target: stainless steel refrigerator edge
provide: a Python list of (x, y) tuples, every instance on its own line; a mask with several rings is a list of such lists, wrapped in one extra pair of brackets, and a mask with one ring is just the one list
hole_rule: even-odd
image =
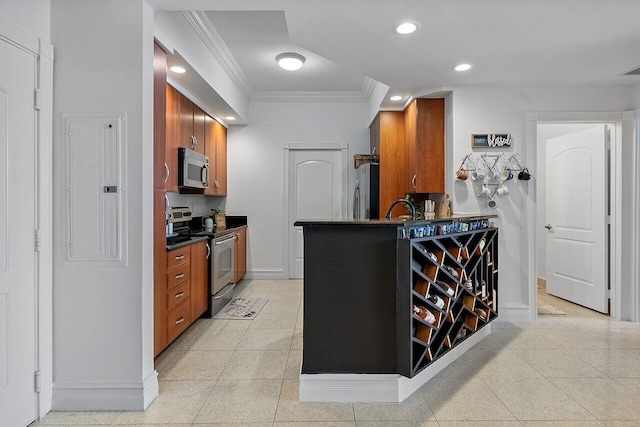
[(357, 220), (370, 219), (378, 219), (380, 216), (379, 197), (380, 193), (379, 188), (379, 164), (375, 163), (365, 163), (356, 169), (356, 179), (354, 187), (353, 204), (353, 218)]

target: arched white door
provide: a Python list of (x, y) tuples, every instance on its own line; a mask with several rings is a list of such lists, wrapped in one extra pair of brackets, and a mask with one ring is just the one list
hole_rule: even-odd
[(292, 224), (298, 220), (311, 220), (344, 219), (346, 214), (346, 166), (344, 162), (344, 154), (342, 149), (289, 149), (288, 209), (289, 223), (288, 229), (289, 239), (289, 278), (303, 278), (304, 254), (302, 227), (296, 227)]

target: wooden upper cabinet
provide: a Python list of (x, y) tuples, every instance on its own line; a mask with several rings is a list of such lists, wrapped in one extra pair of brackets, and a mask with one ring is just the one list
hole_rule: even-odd
[(381, 119), (381, 115), (385, 112), (379, 112), (374, 119), (369, 128), (370, 130), (370, 154), (375, 155), (373, 156), (380, 157), (380, 137), (381, 125), (380, 121)]
[(213, 118), (206, 116), (205, 137), (205, 154), (209, 157), (211, 176), (209, 184), (209, 188), (205, 189), (204, 195), (227, 196), (227, 129)]
[(416, 98), (404, 111), (406, 172), (405, 177), (405, 188), (407, 193), (445, 193), (445, 111), (443, 98)]
[(191, 149), (194, 147), (193, 139), (194, 133), (193, 121), (194, 113), (194, 103), (181, 93), (179, 95), (180, 103), (179, 122), (180, 136), (178, 147), (181, 147)]
[(192, 130), (195, 144), (193, 149), (201, 154), (205, 154), (205, 130), (206, 124), (205, 119), (207, 116), (205, 112), (197, 106), (193, 105), (193, 123)]
[[(405, 196), (405, 142), (404, 113), (401, 111), (381, 111), (377, 117), (379, 126), (377, 131), (378, 141), (377, 155), (379, 156), (380, 168), (380, 218), (384, 218), (387, 210), (392, 202)], [(392, 216), (396, 217), (405, 213), (403, 205), (398, 205), (393, 211)]]
[(166, 87), (166, 160), (169, 171), (169, 176), (166, 185), (167, 192), (178, 192), (178, 149), (180, 146), (180, 122), (180, 106), (182, 95), (173, 87), (167, 84)]
[(154, 145), (154, 188), (165, 189), (167, 176), (166, 151), (166, 53), (158, 44), (154, 44)]

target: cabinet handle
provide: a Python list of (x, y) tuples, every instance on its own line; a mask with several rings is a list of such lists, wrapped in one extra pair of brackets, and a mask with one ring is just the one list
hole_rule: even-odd
[(214, 180), (215, 187), (218, 188), (220, 187), (218, 180)]
[(415, 191), (416, 188), (416, 182), (415, 184), (417, 176), (418, 175), (414, 174), (412, 179), (411, 182), (412, 185)]
[(241, 236), (239, 232), (237, 233), (236, 234), (237, 238), (237, 242), (238, 244), (241, 238)]
[(196, 143), (197, 145), (196, 139), (194, 135), (191, 135), (191, 145), (192, 143), (191, 148), (193, 150), (195, 150)]
[(207, 241), (206, 245), (207, 251), (206, 259), (209, 259), (211, 253), (211, 249), (209, 244)]
[(170, 176), (170, 170), (168, 165), (165, 161), (164, 164), (164, 165), (166, 173), (165, 176), (164, 181), (165, 185), (167, 183)]
[(185, 255), (178, 255), (180, 256), (176, 256), (175, 259), (176, 260), (181, 260), (185, 258)]
[(178, 319), (175, 323), (177, 325), (184, 322), (185, 320), (184, 316), (182, 316), (182, 317)]
[(184, 273), (181, 273), (177, 275), (176, 274), (175, 279), (183, 278), (184, 277)]
[(182, 298), (180, 297), (184, 296), (184, 292), (181, 292), (177, 294), (176, 293), (175, 298)]
[(375, 155), (377, 147), (374, 146), (372, 151), (371, 154), (374, 158), (375, 156)]

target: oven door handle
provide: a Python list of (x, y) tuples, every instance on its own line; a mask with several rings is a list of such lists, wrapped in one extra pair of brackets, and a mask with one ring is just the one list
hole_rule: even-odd
[(233, 241), (237, 240), (235, 235), (227, 239), (220, 241), (214, 241), (214, 245), (220, 245)]

